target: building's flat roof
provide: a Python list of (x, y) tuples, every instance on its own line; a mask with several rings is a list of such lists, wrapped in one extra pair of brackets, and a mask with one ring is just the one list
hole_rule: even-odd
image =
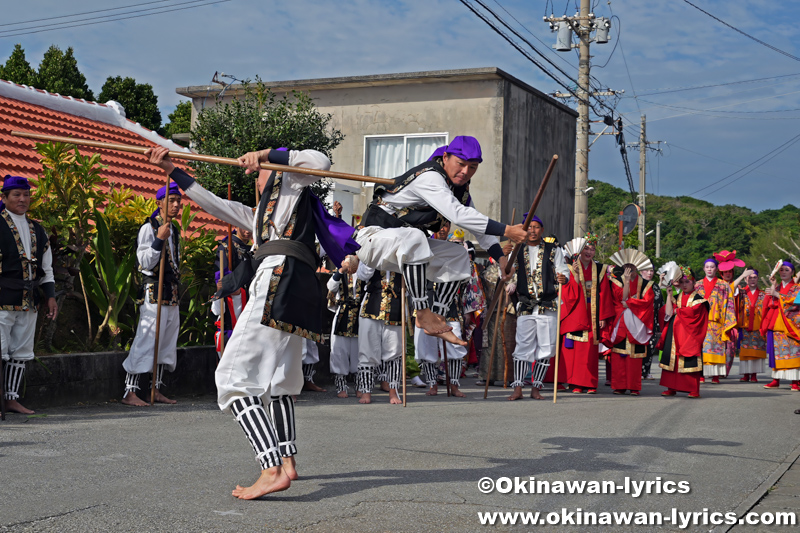
[[(264, 81), (264, 86), (276, 92), (287, 92), (293, 90), (310, 92), (316, 90), (349, 89), (355, 88), (415, 84), (474, 81), (505, 79), (525, 90), (538, 96), (565, 111), (578, 117), (577, 111), (502, 70), (495, 67), (430, 71), (359, 76), (280, 81)], [(209, 85), (181, 87), (176, 89), (176, 93), (189, 98), (203, 98), (219, 94), (224, 88), (220, 85)], [(233, 84), (228, 86), (225, 92), (232, 95), (241, 94), (242, 84)]]

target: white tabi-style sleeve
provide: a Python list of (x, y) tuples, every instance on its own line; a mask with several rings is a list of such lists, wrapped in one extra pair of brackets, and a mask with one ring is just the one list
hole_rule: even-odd
[(218, 197), (195, 182), (185, 190), (186, 195), (203, 209), (207, 213), (225, 222), (233, 225), (237, 227), (248, 228), (253, 228), (254, 221), (255, 217), (253, 209), (238, 202), (226, 200)]
[[(330, 159), (322, 153), (313, 149), (301, 150), (303, 151), (289, 150), (288, 164), (292, 166), (326, 171), (330, 170), (331, 164)], [(294, 189), (299, 190), (320, 180), (321, 177), (290, 172), (286, 172), (283, 176), (285, 183)], [(270, 154), (272, 157), (273, 153), (271, 150)]]
[(148, 271), (152, 272), (159, 263), (161, 254), (161, 249), (155, 249), (152, 246), (156, 239), (153, 228), (149, 222), (140, 227), (137, 239), (137, 258), (142, 269)]
[(326, 286), (328, 291), (338, 294), (340, 290), (341, 284), (341, 277), (339, 280), (335, 280), (333, 276), (331, 276), (328, 281)]
[(562, 249), (559, 247), (555, 247), (554, 263), (555, 269), (557, 274), (561, 274), (565, 275), (568, 282), (571, 274), (569, 267), (566, 263), (564, 258)]
[(52, 254), (51, 247), (48, 246), (47, 250), (44, 253), (42, 259), (42, 269), (44, 272), (44, 276), (42, 279), (41, 284), (54, 283), (54, 277), (52, 265)]
[[(422, 174), (406, 187), (411, 190), (421, 199), (454, 224), (466, 229), (475, 235), (482, 247), (485, 247), (481, 239), (485, 235), (489, 218), (478, 211), (474, 207), (462, 205), (454, 196), (441, 175), (436, 172), (430, 171)], [(499, 242), (495, 239), (492, 244)]]
[(357, 278), (364, 281), (369, 281), (373, 276), (375, 272), (375, 269), (368, 266), (364, 263), (360, 262), (358, 267), (356, 273)]

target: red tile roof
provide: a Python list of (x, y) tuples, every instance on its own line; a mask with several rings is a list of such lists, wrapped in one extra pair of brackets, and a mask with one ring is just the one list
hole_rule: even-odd
[[(113, 107), (54, 94), (0, 80), (0, 181), (6, 173), (35, 179), (43, 170), (35, 146), (38, 141), (9, 135), (13, 130), (61, 136), (72, 136), (99, 141), (144, 146), (166, 146), (173, 150), (187, 150), (143, 127), (122, 117)], [(78, 147), (82, 154), (101, 153), (101, 162), (109, 168), (101, 171), (109, 185), (115, 184), (131, 189), (137, 194), (154, 198), (156, 190), (164, 185), (165, 177), (163, 173), (148, 163), (144, 157), (138, 154), (100, 149)], [(208, 229), (222, 231), (228, 227), (217, 219), (200, 210), (196, 204), (185, 199), (197, 214), (191, 227), (195, 229), (205, 224)], [(191, 169), (182, 161), (176, 160), (174, 164), (192, 174)]]

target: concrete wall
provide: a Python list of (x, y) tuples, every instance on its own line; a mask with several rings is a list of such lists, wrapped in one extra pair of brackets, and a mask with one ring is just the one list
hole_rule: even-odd
[(517, 223), (522, 220), (522, 216), (530, 207), (553, 154), (557, 154), (559, 158), (536, 213), (545, 223), (545, 235), (555, 233), (562, 245), (572, 238), (574, 209), (573, 192), (574, 188), (576, 132), (576, 118), (558, 106), (508, 81), (503, 81), (504, 107), (502, 191), (502, 221), (510, 220), (512, 209), (516, 207)]

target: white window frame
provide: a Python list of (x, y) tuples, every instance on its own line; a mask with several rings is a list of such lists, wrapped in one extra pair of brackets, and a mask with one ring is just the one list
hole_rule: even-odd
[(367, 150), (368, 139), (393, 138), (403, 137), (403, 152), (406, 156), (405, 168), (401, 170), (401, 174), (410, 168), (407, 156), (408, 150), (408, 138), (435, 137), (444, 137), (444, 144), (449, 144), (449, 132), (427, 132), (426, 133), (398, 134), (364, 135), (363, 143), (362, 174), (366, 175), (367, 170), (366, 159), (368, 153)]

